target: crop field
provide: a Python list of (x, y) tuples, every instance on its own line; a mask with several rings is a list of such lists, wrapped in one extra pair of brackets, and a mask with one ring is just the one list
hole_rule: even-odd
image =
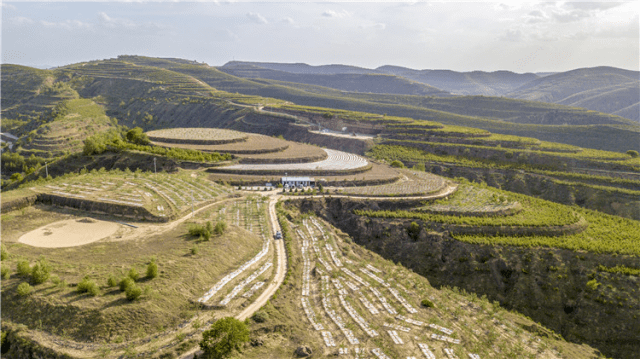
[[(454, 356), (458, 358), (520, 357), (533, 358), (556, 358), (562, 356), (545, 343), (518, 328), (513, 321), (507, 320), (490, 304), (473, 296), (470, 302), (460, 296), (447, 290), (437, 291), (405, 273), (406, 269), (370, 255), (364, 255), (334, 233), (328, 225), (313, 217), (307, 217), (292, 228), (291, 233), (299, 250), (301, 271), (297, 271), (299, 277), (294, 279), (298, 290), (297, 325), (308, 328), (309, 336), (315, 336), (322, 356), (344, 356), (350, 358), (441, 358)], [(462, 307), (473, 308), (473, 318), (463, 316)], [(422, 305), (423, 301), (431, 306)]]
[(294, 163), (315, 162), (327, 159), (328, 155), (326, 151), (319, 147), (310, 145), (292, 142), (289, 142), (288, 146), (284, 151), (256, 154), (239, 154), (240, 159), (240, 163)]
[(498, 214), (509, 214), (520, 209), (520, 204), (516, 201), (511, 199), (505, 194), (486, 187), (479, 187), (467, 184), (461, 184), (458, 189), (450, 198), (438, 200), (423, 207), (417, 208), (416, 210), (434, 213), (443, 213), (455, 215), (466, 216), (470, 215), (475, 216), (490, 216)]
[(286, 150), (294, 142), (291, 142), (274, 137), (250, 133), (246, 133), (247, 139), (244, 141), (213, 145), (198, 144), (174, 143), (156, 142), (156, 144), (165, 147), (169, 147), (191, 149), (207, 152), (221, 152), (241, 155), (246, 154), (251, 154), (272, 153)]
[(339, 191), (339, 193), (344, 194), (360, 196), (418, 196), (425, 195), (437, 192), (445, 188), (446, 183), (444, 178), (429, 173), (406, 170), (401, 170), (402, 178), (398, 181), (393, 183), (381, 185), (346, 188)]
[(506, 216), (497, 216), (483, 217), (464, 215), (452, 215), (433, 213), (428, 213), (413, 211), (381, 211), (357, 210), (356, 214), (370, 217), (387, 218), (411, 218), (423, 220), (429, 222), (470, 226), (480, 226), (499, 227), (503, 226), (526, 227), (537, 227), (564, 226), (574, 224), (580, 221), (582, 217), (570, 207), (555, 203), (535, 198), (513, 193), (509, 193), (510, 198), (511, 197), (522, 205), (522, 210), (517, 213)]
[(214, 128), (171, 128), (169, 129), (164, 129), (147, 132), (149, 139), (153, 141), (165, 142), (184, 143), (208, 144), (212, 145), (244, 141), (247, 139), (247, 134), (240, 132), (231, 130)]
[(176, 174), (141, 172), (103, 171), (92, 171), (92, 172), (80, 175), (68, 175), (49, 180), (43, 185), (29, 189), (34, 193), (45, 193), (61, 197), (104, 203), (108, 205), (112, 204), (135, 208), (144, 208), (153, 216), (170, 218), (183, 212), (190, 208), (215, 199), (224, 194), (228, 193), (228, 189), (202, 178), (193, 177), (186, 173)]
[(369, 164), (368, 160), (357, 155), (340, 151), (328, 149), (323, 149), (327, 154), (327, 158), (321, 161), (304, 163), (282, 164), (240, 164), (221, 167), (217, 168), (227, 172), (249, 172), (270, 171), (283, 172), (288, 170), (293, 171), (307, 171), (310, 173), (328, 171), (342, 171), (358, 169), (365, 167)]

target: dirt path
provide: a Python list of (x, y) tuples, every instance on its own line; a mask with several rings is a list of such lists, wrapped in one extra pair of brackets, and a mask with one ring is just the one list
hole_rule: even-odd
[[(274, 277), (262, 294), (250, 305), (241, 312), (233, 317), (237, 319), (243, 321), (251, 316), (263, 306), (273, 295), (284, 281), (285, 276), (287, 269), (287, 261), (285, 248), (283, 240), (274, 240), (278, 263), (276, 267), (276, 272)], [(272, 232), (281, 231), (280, 225), (279, 225), (275, 209), (275, 205), (279, 198), (277, 195), (272, 197), (269, 203), (269, 217), (271, 224)], [(198, 346), (180, 356), (181, 359), (192, 359), (195, 354), (202, 354)]]

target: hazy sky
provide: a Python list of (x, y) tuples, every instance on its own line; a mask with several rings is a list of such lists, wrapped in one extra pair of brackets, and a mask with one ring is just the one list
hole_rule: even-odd
[(483, 1), (395, 2), (280, 2), (258, 1), (181, 2), (8, 2), (2, 1), (2, 62), (36, 66), (55, 66), (128, 54), (185, 58), (219, 66), (231, 60), (274, 62), (304, 62), (314, 65), (339, 63), (372, 68), (387, 64), (423, 69), (482, 70), (486, 71), (507, 70), (519, 72), (563, 71), (582, 67), (609, 66), (638, 70), (640, 55), (639, 22), (640, 2), (487, 2)]

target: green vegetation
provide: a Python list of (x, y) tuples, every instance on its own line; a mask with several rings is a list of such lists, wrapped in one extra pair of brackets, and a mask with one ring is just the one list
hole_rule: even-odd
[(78, 293), (82, 294), (86, 293), (91, 296), (96, 296), (100, 294), (100, 290), (97, 284), (87, 276), (85, 276), (78, 284), (76, 289)]
[(622, 265), (618, 265), (614, 267), (608, 267), (601, 265), (600, 264), (597, 268), (598, 271), (611, 273), (622, 274), (630, 276), (640, 276), (640, 268), (635, 268), (629, 267)]
[(200, 242), (201, 241), (208, 241), (210, 238), (212, 233), (213, 227), (210, 221), (207, 221), (206, 225), (203, 225), (193, 224), (189, 227), (188, 234), (193, 237), (199, 237)]
[(421, 305), (425, 307), (431, 308), (435, 308), (435, 304), (430, 300), (428, 299), (424, 299), (421, 301)]
[(47, 261), (43, 258), (40, 258), (34, 265), (31, 269), (31, 275), (33, 284), (41, 284), (45, 282), (49, 279), (50, 275), (51, 267)]
[(158, 266), (155, 260), (152, 260), (148, 265), (146, 271), (146, 277), (152, 279), (157, 277), (158, 275)]
[(17, 273), (22, 276), (26, 276), (31, 274), (31, 269), (30, 265), (28, 261), (23, 259), (24, 260), (19, 260), (17, 264)]
[(220, 359), (228, 357), (236, 350), (240, 351), (243, 344), (249, 341), (249, 330), (244, 322), (242, 322), (232, 317), (225, 317), (215, 322), (210, 329), (203, 332), (203, 338), (200, 343), (200, 349), (204, 352), (205, 358)]
[(28, 295), (32, 294), (34, 290), (29, 283), (25, 282), (22, 283), (17, 286), (17, 294), (22, 297), (28, 296)]

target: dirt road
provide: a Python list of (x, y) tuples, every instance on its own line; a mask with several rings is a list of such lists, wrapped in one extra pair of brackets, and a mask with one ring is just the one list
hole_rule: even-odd
[[(274, 277), (265, 290), (255, 301), (241, 312), (235, 316), (235, 318), (242, 321), (251, 316), (263, 306), (273, 295), (284, 281), (285, 275), (287, 271), (287, 261), (285, 248), (283, 239), (279, 240), (274, 240), (273, 239), (277, 255), (277, 263), (275, 275)], [(271, 226), (273, 233), (281, 230), (276, 214), (275, 205), (278, 200), (279, 196), (273, 196), (269, 203), (269, 209), (268, 213), (270, 218)], [(180, 356), (181, 359), (192, 359), (195, 354), (199, 354), (201, 353), (198, 347), (196, 347)]]

